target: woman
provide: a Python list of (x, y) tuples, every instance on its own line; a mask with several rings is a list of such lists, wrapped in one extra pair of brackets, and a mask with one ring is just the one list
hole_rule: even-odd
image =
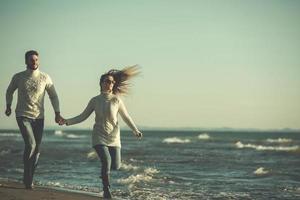
[(71, 125), (79, 123), (87, 119), (93, 111), (95, 114), (95, 123), (93, 128), (92, 141), (93, 147), (97, 153), (102, 163), (101, 175), (103, 186), (103, 194), (104, 198), (113, 198), (110, 191), (109, 176), (111, 169), (116, 170), (120, 168), (121, 162), (121, 154), (120, 150), (121, 146), (120, 137), (120, 130), (118, 122), (118, 114), (120, 114), (122, 118), (138, 138), (142, 138), (142, 134), (138, 129), (129, 115), (123, 102), (118, 95), (124, 94), (128, 92), (128, 80), (139, 73), (137, 66), (124, 68), (123, 70), (111, 70), (101, 76), (100, 81), (101, 94), (92, 98), (83, 112), (79, 115), (73, 118), (67, 119), (63, 122), (67, 125)]

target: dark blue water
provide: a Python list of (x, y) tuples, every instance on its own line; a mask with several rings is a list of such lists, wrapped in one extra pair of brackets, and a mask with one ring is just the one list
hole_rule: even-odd
[[(130, 132), (122, 131), (122, 160), (123, 164), (120, 171), (115, 171), (111, 173), (113, 195), (121, 199), (265, 199), (300, 199), (300, 133), (256, 132), (210, 132), (188, 131), (144, 131), (144, 136), (142, 140), (137, 140)], [(36, 184), (47, 186), (91, 192), (101, 194), (100, 163), (91, 147), (91, 131), (87, 130), (81, 131), (49, 131), (44, 131), (40, 161), (35, 177)], [(24, 143), (18, 131), (0, 130), (0, 177), (3, 178), (21, 181), (23, 169), (22, 158)]]

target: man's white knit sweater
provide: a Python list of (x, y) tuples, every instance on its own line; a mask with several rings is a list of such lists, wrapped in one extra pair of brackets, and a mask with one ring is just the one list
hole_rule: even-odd
[(124, 121), (131, 129), (136, 136), (139, 131), (133, 121), (129, 115), (125, 106), (122, 100), (117, 96), (113, 94), (107, 93), (102, 93), (97, 96), (92, 98), (83, 112), (79, 115), (73, 118), (66, 120), (68, 125), (76, 124), (81, 122), (88, 118), (92, 112), (95, 112), (95, 123), (93, 128), (92, 141), (93, 146), (100, 144), (108, 146), (112, 146), (121, 147), (120, 134), (120, 130), (118, 122), (118, 112)]
[(14, 75), (7, 89), (6, 94), (6, 103), (11, 105), (13, 98), (13, 94), (16, 89), (18, 89), (18, 97), (16, 109), (16, 117), (21, 117), (21, 116), (30, 118), (35, 119), (40, 119), (44, 118), (44, 102), (45, 90), (48, 94), (55, 112), (60, 112), (59, 106), (59, 102), (58, 97), (51, 79), (47, 74), (42, 72), (38, 69), (34, 70), (28, 69), (18, 73)]

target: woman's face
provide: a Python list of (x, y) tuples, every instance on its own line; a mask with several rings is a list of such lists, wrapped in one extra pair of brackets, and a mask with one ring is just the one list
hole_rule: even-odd
[(112, 76), (108, 76), (104, 78), (102, 85), (102, 91), (105, 92), (112, 92), (114, 84), (115, 84), (114, 78)]

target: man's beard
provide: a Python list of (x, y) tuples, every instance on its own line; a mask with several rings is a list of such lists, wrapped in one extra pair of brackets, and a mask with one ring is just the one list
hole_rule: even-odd
[(28, 69), (34, 70), (38, 69), (39, 66), (37, 65), (33, 65), (35, 66), (27, 66)]

